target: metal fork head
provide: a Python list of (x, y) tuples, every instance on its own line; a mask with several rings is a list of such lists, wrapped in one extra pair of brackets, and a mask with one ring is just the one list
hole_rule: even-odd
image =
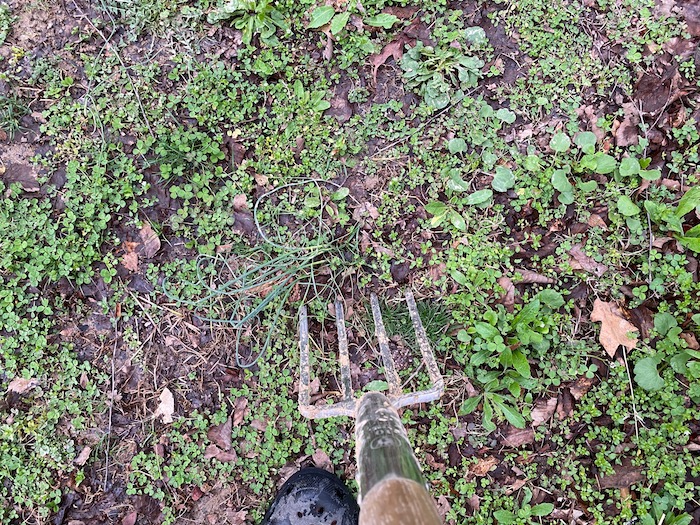
[[(376, 336), (388, 386), (386, 397), (395, 409), (409, 405), (428, 402), (436, 400), (443, 394), (444, 382), (439, 370), (424, 328), (412, 292), (406, 291), (406, 299), (410, 316), (422, 356), (431, 384), (428, 389), (406, 393), (402, 391), (400, 380), (390, 351), (388, 338), (381, 313), (378, 299), (375, 294), (371, 294), (370, 300)], [(299, 408), (302, 415), (312, 419), (319, 419), (340, 416), (356, 417), (361, 398), (354, 397), (350, 372), (350, 364), (347, 335), (345, 327), (344, 312), (342, 301), (339, 297), (335, 303), (335, 313), (339, 350), (341, 400), (333, 404), (316, 406), (311, 404), (309, 340), (308, 319), (306, 306), (302, 306), (299, 313), (300, 355), (300, 373)]]

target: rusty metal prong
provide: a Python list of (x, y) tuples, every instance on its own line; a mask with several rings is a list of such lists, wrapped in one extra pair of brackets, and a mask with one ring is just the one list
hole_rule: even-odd
[(345, 325), (343, 304), (339, 296), (335, 302), (335, 310), (336, 324), (339, 346), (339, 357), (341, 377), (341, 393), (343, 402), (351, 399), (353, 394), (350, 370), (350, 365), (348, 343), (347, 334)]
[(300, 412), (307, 417), (307, 413), (311, 405), (310, 392), (310, 370), (309, 347), (309, 337), (307, 309), (305, 305), (302, 305), (299, 312), (299, 328), (300, 368), (299, 405)]
[(401, 386), (400, 381), (390, 350), (388, 342), (388, 338), (381, 314), (379, 302), (376, 294), (372, 293), (370, 297), (370, 301), (375, 328), (375, 332), (378, 342), (381, 356), (384, 367), (384, 372), (389, 388), (389, 396), (394, 398), (401, 395)]
[(411, 404), (423, 403), (433, 401), (440, 398), (444, 390), (444, 382), (433, 353), (426, 333), (420, 318), (416, 303), (412, 292), (406, 290), (406, 299), (410, 315), (417, 341), (421, 351), (423, 360), (430, 378), (431, 384), (429, 389), (404, 395), (395, 402), (394, 406), (397, 408)]

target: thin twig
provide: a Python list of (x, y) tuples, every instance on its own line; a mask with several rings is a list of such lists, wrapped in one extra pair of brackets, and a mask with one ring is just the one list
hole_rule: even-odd
[(649, 212), (645, 210), (647, 219), (648, 231), (648, 285), (650, 289), (653, 278), (652, 269), (652, 262), (651, 257), (653, 246), (653, 236), (651, 220)]
[(637, 439), (637, 443), (639, 443), (639, 431), (638, 420), (639, 416), (636, 407), (636, 402), (635, 400), (633, 384), (628, 363), (626, 347), (623, 346), (623, 356), (629, 383), (631, 396), (634, 419), (635, 433)]
[(109, 475), (109, 454), (111, 443), (112, 422), (113, 410), (113, 406), (115, 398), (115, 363), (117, 347), (119, 335), (118, 327), (119, 319), (115, 317), (114, 332), (114, 343), (112, 351), (111, 366), (111, 376), (110, 397), (108, 405), (108, 421), (107, 436), (105, 450), (105, 475), (103, 485), (103, 491), (107, 492), (107, 487)]

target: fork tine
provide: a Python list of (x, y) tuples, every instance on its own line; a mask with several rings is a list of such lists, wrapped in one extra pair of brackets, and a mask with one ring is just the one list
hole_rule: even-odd
[(389, 395), (392, 397), (397, 397), (401, 395), (401, 386), (400, 381), (390, 350), (388, 343), (388, 338), (381, 314), (380, 307), (376, 294), (372, 293), (370, 297), (371, 306), (375, 327), (376, 336), (378, 340), (381, 356), (384, 367), (384, 373), (388, 383), (389, 389)]
[[(434, 354), (431, 349), (429, 341), (420, 317), (414, 297), (411, 291), (407, 290), (405, 294), (410, 316), (416, 337), (431, 383), (429, 390), (413, 394), (413, 399), (411, 403), (432, 401), (438, 399), (442, 395), (444, 388), (444, 380), (439, 370)], [(411, 398), (407, 397), (406, 401)]]
[(304, 416), (307, 409), (311, 405), (310, 392), (310, 369), (308, 319), (306, 306), (302, 305), (299, 312), (299, 329), (300, 339), (299, 343), (300, 351), (300, 375), (299, 398), (299, 404), (300, 410)]
[(339, 357), (341, 377), (341, 393), (343, 401), (349, 401), (353, 396), (350, 368), (349, 352), (347, 334), (345, 325), (343, 304), (341, 298), (337, 297), (335, 304), (335, 309), (336, 325), (339, 343)]

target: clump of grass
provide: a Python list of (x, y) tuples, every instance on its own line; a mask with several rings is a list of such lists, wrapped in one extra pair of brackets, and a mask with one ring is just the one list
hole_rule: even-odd
[[(283, 310), (288, 301), (308, 301), (320, 297), (331, 297), (339, 293), (343, 270), (355, 261), (358, 255), (356, 226), (343, 229), (339, 236), (329, 229), (327, 222), (329, 210), (339, 216), (348, 193), (346, 188), (338, 187), (332, 193), (328, 188), (335, 185), (316, 180), (304, 180), (285, 185), (261, 196), (254, 206), (253, 219), (260, 244), (233, 254), (222, 251), (213, 255), (199, 255), (196, 264), (196, 277), (194, 282), (180, 282), (174, 286), (164, 283), (165, 293), (172, 299), (193, 308), (196, 316), (202, 321), (229, 326), (236, 331), (236, 364), (244, 369), (253, 366), (268, 347)], [(195, 297), (184, 297), (176, 292), (180, 289), (196, 290)], [(254, 341), (261, 328), (267, 334), (262, 344)], [(250, 345), (257, 350), (248, 349), (246, 359), (240, 351)]]

